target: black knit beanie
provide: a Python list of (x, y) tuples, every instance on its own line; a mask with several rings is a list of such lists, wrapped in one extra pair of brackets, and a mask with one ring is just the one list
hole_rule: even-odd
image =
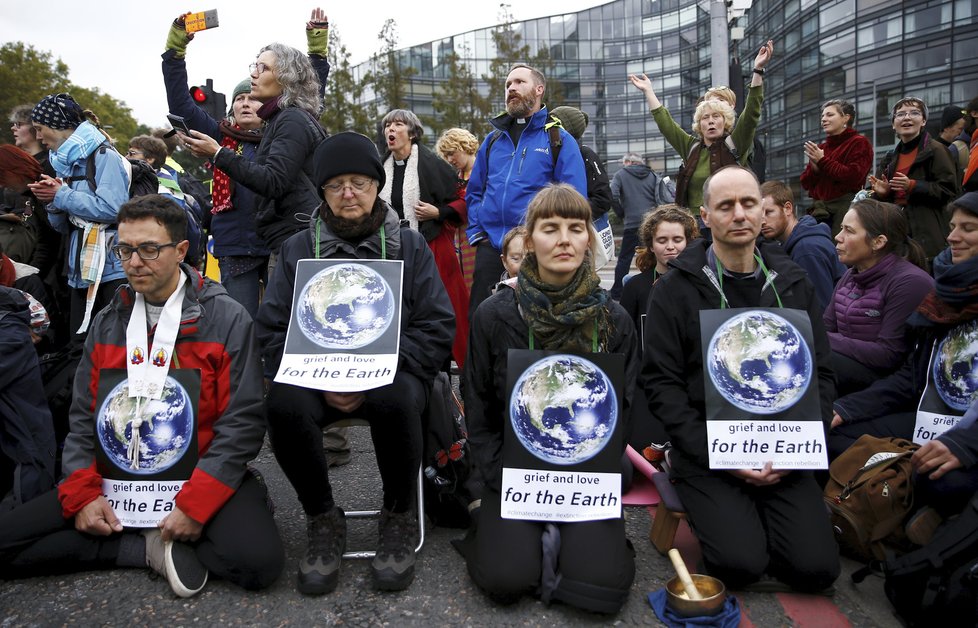
[(377, 148), (371, 140), (362, 134), (351, 132), (343, 132), (330, 136), (321, 142), (314, 154), (314, 180), (319, 196), (324, 199), (322, 186), (331, 178), (346, 174), (359, 174), (378, 180), (378, 189), (382, 189), (386, 180), (385, 172)]

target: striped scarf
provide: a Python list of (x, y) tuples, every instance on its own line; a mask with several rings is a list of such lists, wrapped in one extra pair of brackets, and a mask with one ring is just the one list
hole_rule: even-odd
[(945, 249), (934, 260), (935, 289), (926, 296), (908, 321), (912, 325), (926, 327), (937, 325), (955, 325), (978, 318), (978, 256), (956, 264), (951, 263), (951, 249)]
[(71, 168), (74, 163), (85, 159), (95, 151), (103, 143), (107, 141), (106, 137), (95, 125), (86, 121), (79, 125), (71, 135), (66, 139), (58, 149), (49, 152), (49, 162), (55, 170), (58, 177), (68, 177), (71, 173)]

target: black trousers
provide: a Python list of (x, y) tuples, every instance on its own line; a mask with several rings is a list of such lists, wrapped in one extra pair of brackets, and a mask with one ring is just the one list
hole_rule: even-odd
[(681, 479), (676, 482), (676, 489), (686, 509), (688, 519), (700, 543), (708, 573), (724, 581), (727, 587), (736, 589), (755, 582), (765, 573), (800, 591), (819, 591), (831, 585), (840, 573), (839, 552), (822, 499), (822, 493), (810, 472), (792, 471), (773, 486), (755, 487), (725, 472), (717, 471), (708, 475)]
[[(19, 507), (0, 516), (0, 577), (9, 578), (66, 573), (116, 567), (122, 536), (140, 533), (136, 528), (107, 536), (93, 536), (76, 531), (73, 520), (64, 520), (56, 488)], [(251, 474), (247, 474), (241, 486), (206, 525), (200, 538), (193, 545), (199, 559), (209, 572), (247, 589), (256, 590), (270, 586), (278, 577), (284, 565), (284, 549), (272, 515), (266, 504), (264, 488)]]
[[(557, 524), (560, 536), (557, 572), (561, 578), (551, 597), (591, 611), (615, 613), (623, 606), (634, 578), (634, 551), (626, 539), (623, 518), (597, 521)], [(509, 597), (534, 593), (541, 586), (543, 557), (543, 535), (545, 526), (543, 522), (503, 519), (500, 515), (500, 494), (488, 489), (483, 497), (473, 538), (469, 539), (463, 551), (470, 576), (478, 586), (493, 596)]]
[(978, 491), (978, 467), (965, 467), (953, 470), (936, 480), (932, 480), (928, 475), (920, 474), (915, 475), (914, 486), (914, 507), (933, 506), (944, 519), (960, 514)]
[(911, 439), (916, 421), (916, 412), (906, 412), (883, 416), (870, 420), (851, 423), (844, 423), (831, 430), (827, 436), (826, 442), (830, 462), (839, 456), (861, 436), (867, 434), (883, 438), (890, 437), (897, 437)]
[(505, 269), (500, 258), (500, 251), (494, 248), (488, 240), (484, 240), (477, 245), (473, 275), (473, 280), (470, 292), (469, 317), (471, 320), (479, 304), (490, 296), (492, 289), (499, 281), (501, 276)]
[(877, 371), (866, 366), (847, 356), (832, 351), (831, 358), (833, 371), (835, 376), (836, 392), (837, 398), (866, 389), (876, 381), (885, 377), (891, 373), (893, 369), (885, 371)]
[[(87, 294), (87, 288), (69, 288), (70, 296), (69, 327), (69, 332), (74, 341), (81, 343), (87, 334), (76, 334), (84, 316)], [(95, 314), (111, 302), (112, 296), (119, 287), (127, 283), (127, 279), (118, 279), (100, 283), (96, 295), (91, 317), (94, 318)]]
[(383, 508), (396, 512), (406, 511), (410, 506), (422, 453), (422, 415), (427, 403), (428, 388), (423, 381), (411, 374), (399, 369), (392, 384), (365, 392), (366, 400), (355, 412), (347, 414), (327, 405), (322, 392), (285, 384), (272, 384), (267, 401), (268, 430), (275, 457), (295, 489), (305, 512), (312, 516), (328, 511), (334, 505), (322, 435), (322, 429), (344, 418), (362, 418), (369, 422), (383, 487)]

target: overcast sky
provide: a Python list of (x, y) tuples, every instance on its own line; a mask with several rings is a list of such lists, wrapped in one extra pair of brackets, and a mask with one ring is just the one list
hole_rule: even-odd
[[(316, 3), (293, 0), (273, 0), (269, 2), (210, 0), (181, 7), (179, 3), (109, 0), (92, 3), (63, 0), (48, 0), (35, 8), (27, 2), (5, 0), (0, 8), (3, 41), (22, 41), (65, 61), (70, 70), (70, 80), (81, 87), (98, 88), (129, 105), (138, 121), (153, 126), (164, 125), (167, 108), (159, 61), (171, 21), (181, 12), (218, 9), (220, 27), (198, 33), (188, 49), (187, 62), (191, 85), (213, 77), (217, 91), (229, 94), (238, 82), (247, 77), (247, 68), (263, 45), (276, 41), (306, 50), (304, 25)], [(334, 6), (322, 4), (331, 24), (337, 26), (354, 64), (364, 61), (381, 46), (377, 36), (387, 18), (396, 19), (401, 48), (497, 24), (499, 2), (486, 1), (404, 0), (347, 0)], [(531, 2), (511, 1), (513, 16), (518, 20), (576, 11), (603, 4), (609, 0), (535, 0)]]

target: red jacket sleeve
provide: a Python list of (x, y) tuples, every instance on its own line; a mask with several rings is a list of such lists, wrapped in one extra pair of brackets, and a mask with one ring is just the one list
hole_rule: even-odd
[(65, 519), (70, 519), (86, 506), (102, 494), (102, 478), (95, 469), (94, 462), (90, 467), (74, 471), (58, 488), (58, 493), (62, 508), (62, 513)]
[(178, 508), (190, 517), (199, 523), (206, 524), (223, 506), (234, 493), (233, 489), (214, 478), (198, 467), (193, 472), (191, 477), (176, 495), (175, 502)]

